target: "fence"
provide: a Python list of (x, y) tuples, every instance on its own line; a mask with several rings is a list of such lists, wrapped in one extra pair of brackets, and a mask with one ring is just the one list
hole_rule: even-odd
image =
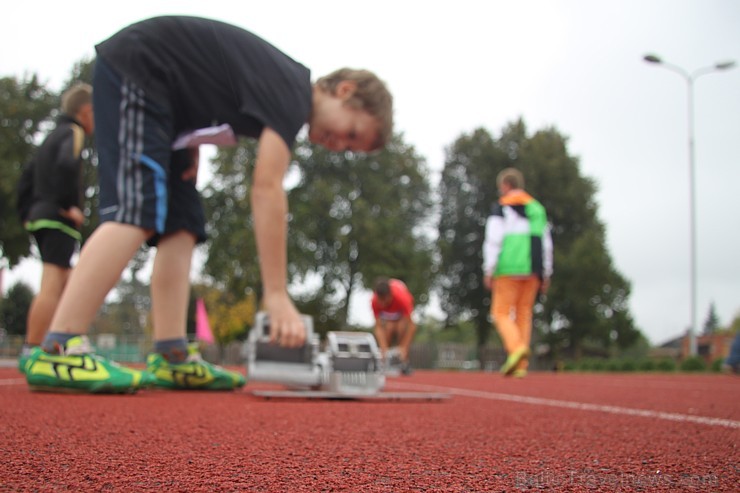
[[(505, 359), (505, 354), (501, 348), (485, 346), (476, 354), (476, 346), (459, 343), (416, 343), (411, 346), (409, 357), (411, 365), (417, 369), (473, 370), (496, 371)], [(143, 363), (154, 344), (148, 336), (125, 336), (109, 334), (94, 334), (89, 337), (98, 354), (121, 363)], [(246, 365), (246, 355), (243, 342), (237, 341), (224, 346), (214, 345), (201, 345), (202, 356), (208, 361), (225, 365)], [(8, 336), (0, 338), (0, 359), (14, 359), (18, 357), (23, 343), (23, 336)]]

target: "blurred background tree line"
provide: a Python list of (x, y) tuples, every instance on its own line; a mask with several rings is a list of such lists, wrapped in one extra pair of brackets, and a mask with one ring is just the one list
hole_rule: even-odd
[[(348, 328), (350, 299), (371, 288), (376, 276), (390, 276), (407, 282), (423, 315), (433, 300), (445, 315), (441, 321), (422, 315), (418, 340), (456, 340), (482, 346), (498, 340), (489, 317), (490, 294), (482, 286), (481, 253), (485, 222), (493, 203), (497, 200), (496, 175), (506, 167), (518, 167), (526, 178), (526, 189), (544, 204), (553, 227), (555, 273), (549, 293), (538, 300), (535, 310), (535, 339), (555, 357), (579, 357), (585, 350), (607, 354), (648, 345), (629, 312), (630, 283), (615, 269), (606, 245), (604, 224), (598, 219), (597, 183), (581, 174), (578, 159), (568, 154), (567, 138), (551, 127), (530, 134), (522, 120), (509, 123), (496, 137), (483, 127), (462, 135), (447, 147), (444, 165), (436, 185), (424, 158), (398, 133), (383, 151), (372, 154), (331, 153), (299, 137), (285, 184), (290, 199), (288, 269), (291, 292), (301, 312), (314, 316), (319, 332)], [(223, 345), (246, 334), (258, 309), (261, 289), (250, 207), (250, 180), (257, 144), (243, 139), (237, 147), (219, 149), (210, 162), (211, 180), (200, 184), (210, 240), (197, 251), (203, 269), (192, 289), (192, 300), (204, 298), (215, 339)], [(58, 117), (59, 95), (76, 80), (91, 82), (93, 60), (83, 60), (73, 67), (68, 81), (58, 94), (34, 76), (0, 78), (0, 267), (12, 267), (32, 253), (30, 241), (15, 213), (15, 187), (23, 166)], [(142, 248), (97, 317), (94, 332), (134, 336), (150, 329), (148, 284), (145, 267), (152, 252)], [(0, 306), (0, 316), (8, 333), (24, 333), (25, 311), (33, 295), (29, 286), (13, 285)], [(97, 224), (96, 161), (92, 139), (85, 152), (86, 213), (89, 219), (82, 234), (86, 239)], [(194, 334), (194, 306), (189, 317), (189, 333)]]

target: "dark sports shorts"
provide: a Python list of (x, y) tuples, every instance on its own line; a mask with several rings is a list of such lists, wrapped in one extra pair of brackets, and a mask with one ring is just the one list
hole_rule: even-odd
[(185, 150), (172, 151), (171, 146), (175, 136), (172, 111), (168, 104), (155, 102), (148, 98), (142, 89), (127, 78), (123, 78), (99, 57), (95, 62), (93, 99), (98, 157), (100, 220), (129, 224), (156, 231), (148, 243), (155, 246), (161, 236), (183, 230), (193, 233), (199, 243), (205, 241), (205, 216), (200, 196), (193, 181), (183, 181), (180, 176), (190, 165), (189, 151)]
[(67, 269), (71, 269), (71, 258), (78, 246), (78, 241), (60, 230), (43, 228), (32, 232), (34, 238), (40, 252), (41, 258), (43, 263), (52, 264)]

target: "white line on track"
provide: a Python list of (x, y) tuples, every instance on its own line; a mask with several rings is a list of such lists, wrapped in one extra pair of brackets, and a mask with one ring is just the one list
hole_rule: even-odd
[(485, 399), (520, 403), (543, 406), (555, 407), (587, 411), (592, 411), (613, 414), (659, 419), (669, 421), (694, 423), (705, 425), (740, 429), (740, 421), (718, 418), (714, 418), (675, 413), (628, 408), (617, 406), (603, 405), (516, 395), (431, 385), (409, 384), (394, 381), (390, 386), (428, 391), (447, 392), (456, 395)]
[(0, 379), (0, 386), (8, 386), (24, 384), (26, 383), (26, 379), (24, 378), (18, 378), (14, 379)]

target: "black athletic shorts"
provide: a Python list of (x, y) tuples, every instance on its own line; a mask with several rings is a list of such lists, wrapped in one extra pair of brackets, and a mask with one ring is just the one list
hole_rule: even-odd
[(75, 253), (78, 243), (78, 241), (60, 230), (43, 228), (32, 232), (34, 238), (40, 252), (41, 258), (43, 263), (52, 264), (67, 269), (71, 268), (71, 257)]
[(129, 224), (156, 231), (156, 235), (147, 242), (155, 246), (160, 236), (182, 230), (192, 233), (199, 243), (205, 241), (205, 216), (200, 196), (193, 181), (183, 181), (181, 175), (190, 165), (188, 150), (172, 151), (171, 147), (174, 140), (173, 119), (172, 111), (168, 104), (153, 101), (132, 81), (122, 77), (99, 57), (95, 62), (93, 99), (96, 129), (95, 136), (98, 160), (100, 220)]

